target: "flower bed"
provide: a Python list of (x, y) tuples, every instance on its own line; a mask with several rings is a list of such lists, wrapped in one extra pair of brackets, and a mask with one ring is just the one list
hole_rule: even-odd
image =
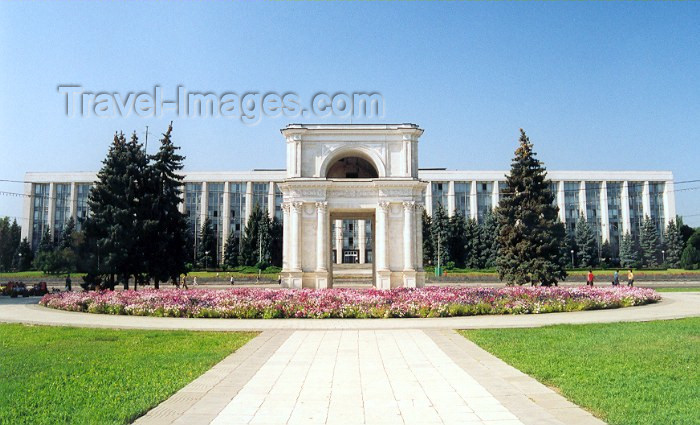
[(85, 292), (67, 292), (45, 295), (39, 304), (52, 308), (71, 311), (107, 314), (170, 317), (222, 318), (366, 318), (441, 317), (492, 314), (529, 314), (614, 308), (640, 305), (656, 302), (661, 298), (654, 290), (641, 288), (535, 287), (480, 288), (446, 287), (427, 287), (418, 289), (394, 289), (387, 291), (368, 289), (331, 289), (325, 290), (265, 289), (243, 288), (220, 290), (195, 289), (185, 290), (168, 289), (161, 290)]

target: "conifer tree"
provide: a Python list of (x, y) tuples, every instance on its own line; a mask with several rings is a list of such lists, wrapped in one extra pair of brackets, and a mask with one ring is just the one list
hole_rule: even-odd
[(502, 198), (497, 209), (499, 229), (498, 239), (500, 248), (497, 263), (500, 279), (506, 281), (508, 285), (539, 284), (547, 286), (555, 284), (567, 276), (565, 269), (566, 259), (562, 254), (565, 241), (565, 230), (563, 225), (557, 221), (558, 209), (554, 204), (554, 195), (551, 190), (551, 183), (546, 177), (546, 168), (537, 158), (532, 145), (522, 128), (518, 146), (507, 179), (507, 191), (510, 196)]
[(579, 261), (579, 267), (586, 268), (596, 266), (598, 257), (597, 242), (591, 227), (582, 213), (576, 223), (575, 232), (575, 241), (578, 248), (577, 257)]
[(149, 273), (153, 278), (157, 290), (160, 281), (177, 280), (181, 274), (186, 272), (186, 264), (189, 252), (187, 250), (187, 223), (185, 215), (180, 212), (179, 205), (182, 201), (182, 185), (183, 177), (179, 172), (183, 167), (184, 157), (178, 154), (179, 147), (175, 146), (171, 140), (172, 126), (172, 121), (163, 135), (158, 152), (152, 157), (153, 161), (149, 168), (149, 180), (150, 186), (148, 216), (147, 225), (151, 225), (146, 232), (149, 236), (147, 240), (149, 246), (147, 253), (149, 260)]
[(224, 252), (223, 264), (231, 268), (238, 266), (239, 262), (239, 240), (233, 231), (231, 231), (228, 236), (225, 243)]
[(612, 249), (610, 244), (609, 241), (602, 242), (600, 254), (601, 258), (604, 263), (603, 267), (608, 267), (611, 265), (612, 261)]
[(483, 229), (481, 225), (477, 223), (475, 219), (469, 218), (466, 223), (466, 266), (473, 269), (480, 269), (484, 267), (486, 259), (486, 256)]
[(49, 226), (47, 226), (44, 231), (40, 240), (38, 248), (38, 253), (48, 253), (53, 252), (55, 247), (51, 231)]
[(619, 252), (621, 266), (626, 267), (634, 267), (636, 264), (638, 259), (636, 247), (632, 235), (628, 232), (623, 235), (621, 240), (620, 247), (620, 254)]
[(240, 256), (240, 264), (247, 266), (253, 266), (258, 263), (259, 257), (259, 242), (258, 238), (260, 233), (259, 229), (263, 214), (259, 204), (255, 204), (249, 216), (242, 236)]
[(213, 229), (210, 218), (206, 217), (202, 225), (200, 233), (199, 242), (197, 249), (198, 256), (197, 257), (198, 266), (208, 268), (217, 266), (216, 254), (217, 250), (217, 243), (216, 236)]
[(683, 242), (678, 221), (671, 219), (666, 228), (664, 245), (665, 249), (665, 260), (667, 265), (672, 268), (676, 268), (680, 267), (680, 261), (683, 250)]
[(496, 262), (498, 257), (499, 249), (498, 232), (499, 234), (498, 219), (496, 214), (488, 210), (479, 226), (479, 234), (483, 261), (482, 268), (492, 268), (496, 266)]
[(29, 243), (26, 236), (21, 242), (17, 250), (16, 257), (16, 269), (19, 271), (25, 271), (30, 269), (34, 257), (33, 252)]
[(61, 233), (58, 244), (58, 249), (69, 249), (73, 247), (73, 235), (75, 231), (75, 220), (71, 216), (66, 223)]
[[(270, 248), (270, 263), (274, 266), (281, 267), (283, 259), (282, 260), (283, 248), (283, 226), (281, 222), (275, 217), (271, 220), (271, 226), (270, 233), (271, 237)], [(359, 230), (364, 231), (364, 228)]]
[(466, 247), (468, 239), (467, 232), (467, 223), (463, 216), (460, 212), (456, 212), (449, 220), (449, 226), (450, 232), (448, 241), (451, 260), (455, 263), (456, 267), (464, 268), (467, 254)]
[(649, 216), (645, 216), (640, 234), (640, 241), (639, 239), (640, 246), (642, 265), (646, 267), (657, 267), (659, 263), (660, 252), (660, 246), (658, 232), (656, 226)]
[(431, 233), (432, 244), (434, 248), (433, 265), (438, 266), (438, 257), (440, 260), (440, 264), (443, 268), (448, 262), (452, 261), (449, 250), (450, 240), (450, 229), (449, 218), (445, 210), (442, 205), (438, 205), (437, 209), (434, 213), (432, 218)]
[(423, 210), (422, 217), (422, 232), (423, 254), (423, 265), (433, 265), (434, 247), (432, 241), (432, 220), (425, 210)]

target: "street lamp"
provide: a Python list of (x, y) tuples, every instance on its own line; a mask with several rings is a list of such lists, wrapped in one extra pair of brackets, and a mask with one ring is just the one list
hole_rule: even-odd
[(205, 271), (208, 267), (208, 256), (210, 252), (211, 251), (205, 251)]
[(662, 256), (662, 263), (665, 263), (665, 250), (661, 250)]
[(569, 252), (571, 252), (571, 256), (572, 266), (573, 269), (575, 267), (574, 256), (574, 251), (573, 249)]

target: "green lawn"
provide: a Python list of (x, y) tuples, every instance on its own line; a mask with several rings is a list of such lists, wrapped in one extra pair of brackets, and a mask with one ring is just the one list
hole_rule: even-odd
[(662, 288), (654, 288), (655, 291), (660, 292), (696, 292), (700, 291), (700, 287), (689, 287), (685, 288), (681, 287), (670, 287), (666, 288), (660, 287)]
[(167, 398), (254, 337), (254, 333), (118, 330), (33, 326), (0, 324), (0, 424), (122, 424), (129, 423)]
[(558, 388), (564, 396), (613, 425), (622, 424), (699, 424), (700, 412), (700, 317), (670, 321), (582, 325), (562, 325), (529, 329), (506, 329), (461, 331), (463, 335), (513, 366), (534, 377), (544, 384)]

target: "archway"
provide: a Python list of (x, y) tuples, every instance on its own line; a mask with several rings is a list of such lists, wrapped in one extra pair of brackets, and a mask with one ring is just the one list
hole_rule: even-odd
[(338, 160), (330, 166), (326, 175), (327, 178), (377, 178), (379, 177), (377, 169), (368, 161), (362, 157), (354, 156), (348, 156)]

